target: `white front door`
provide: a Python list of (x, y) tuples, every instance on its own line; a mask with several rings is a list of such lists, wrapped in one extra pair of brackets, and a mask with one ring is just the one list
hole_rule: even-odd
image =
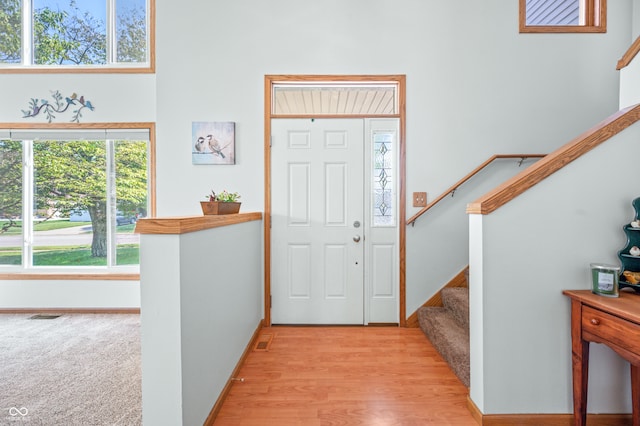
[(364, 171), (363, 167), (364, 119), (272, 119), (271, 174), (271, 273), (272, 305), (271, 316), (273, 324), (363, 324), (365, 320), (364, 305)]

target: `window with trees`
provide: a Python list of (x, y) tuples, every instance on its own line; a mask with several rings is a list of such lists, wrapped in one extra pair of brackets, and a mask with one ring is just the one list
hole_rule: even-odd
[(148, 129), (64, 130), (0, 130), (0, 271), (8, 272), (61, 267), (116, 269), (139, 264), (139, 236), (133, 232), (137, 220), (149, 212), (149, 164), (150, 142)]
[(583, 33), (606, 32), (606, 0), (520, 0), (519, 25), (521, 33)]
[(0, 0), (0, 69), (29, 68), (39, 67), (43, 68), (62, 67), (70, 69), (95, 68), (149, 68), (151, 52), (150, 27), (149, 11), (153, 4), (151, 0)]

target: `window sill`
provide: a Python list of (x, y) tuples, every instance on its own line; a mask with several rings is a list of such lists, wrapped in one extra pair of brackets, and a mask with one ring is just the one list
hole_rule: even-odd
[(140, 281), (140, 273), (99, 273), (83, 272), (79, 273), (75, 272), (60, 273), (44, 272), (9, 272), (7, 273), (0, 273), (0, 281), (17, 280), (83, 280), (106, 281)]
[(606, 27), (602, 26), (526, 26), (522, 27), (522, 25), (519, 30), (520, 33), (606, 33)]
[(0, 74), (96, 74), (100, 73), (109, 74), (150, 74), (155, 73), (155, 67), (150, 65), (143, 65), (145, 66), (133, 67), (129, 66), (123, 67), (116, 67), (112, 66), (106, 67), (59, 67), (37, 66), (0, 66)]

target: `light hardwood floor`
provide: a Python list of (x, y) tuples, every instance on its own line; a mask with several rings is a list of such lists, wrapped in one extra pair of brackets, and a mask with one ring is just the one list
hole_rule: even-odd
[(415, 328), (377, 327), (291, 327), (280, 326), (262, 329), (259, 340), (272, 339), (267, 350), (255, 350), (250, 353), (237, 378), (245, 380), (235, 382), (215, 421), (216, 426), (234, 425), (313, 426), (356, 425), (379, 426), (403, 425), (478, 426), (465, 406), (468, 391), (454, 375), (420, 330)]

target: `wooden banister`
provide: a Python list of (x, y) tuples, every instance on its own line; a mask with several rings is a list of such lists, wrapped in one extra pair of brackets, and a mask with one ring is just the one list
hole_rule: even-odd
[(638, 37), (632, 44), (624, 54), (617, 64), (616, 70), (619, 70), (629, 65), (634, 58), (640, 51), (640, 37)]
[(579, 136), (505, 182), (504, 183), (467, 206), (467, 213), (474, 214), (489, 214), (563, 167), (640, 120), (640, 103), (617, 112), (591, 129)]
[(521, 162), (528, 158), (541, 158), (545, 156), (545, 154), (497, 154), (499, 155), (494, 155), (488, 159), (464, 177), (457, 182), (438, 197), (424, 207), (407, 221), (407, 225), (413, 225), (417, 219), (425, 213), (448, 195), (454, 193), (462, 185), (494, 161), (500, 159), (520, 158)]

